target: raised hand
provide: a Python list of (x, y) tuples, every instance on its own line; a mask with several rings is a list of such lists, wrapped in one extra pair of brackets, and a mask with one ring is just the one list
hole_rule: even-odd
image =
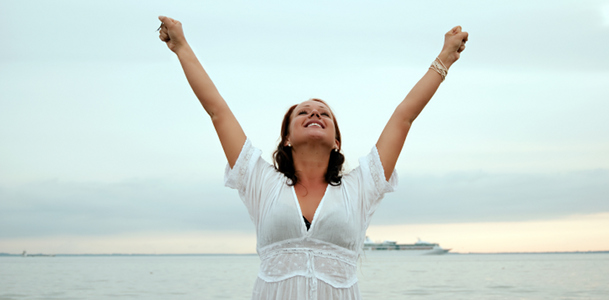
[(177, 20), (160, 15), (159, 19), (162, 23), (159, 30), (159, 38), (167, 44), (168, 48), (176, 54), (188, 81), (193, 91), (206, 111), (209, 115), (215, 128), (228, 161), (231, 168), (233, 167), (246, 140), (245, 134), (237, 120), (213, 83), (211, 79), (197, 58), (191, 47), (187, 44), (182, 28), (182, 24)]
[(182, 47), (187, 44), (183, 31), (181, 22), (171, 18), (163, 16), (159, 16), (159, 19), (162, 23), (159, 29), (159, 37), (162, 41), (166, 43), (169, 49), (175, 53)]
[(451, 65), (460, 58), (460, 53), (465, 50), (465, 45), (468, 39), (468, 33), (463, 31), (462, 30), (461, 26), (456, 26), (445, 34), (445, 39), (444, 43), (443, 48), (439, 57), (448, 68)]

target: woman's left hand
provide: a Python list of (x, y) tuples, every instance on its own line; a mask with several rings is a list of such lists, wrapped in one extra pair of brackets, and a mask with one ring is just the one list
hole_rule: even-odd
[(438, 56), (446, 66), (448, 68), (456, 61), (460, 58), (460, 53), (465, 50), (465, 45), (468, 39), (468, 33), (463, 31), (462, 30), (461, 26), (456, 26), (445, 34), (445, 39), (443, 48), (439, 56)]

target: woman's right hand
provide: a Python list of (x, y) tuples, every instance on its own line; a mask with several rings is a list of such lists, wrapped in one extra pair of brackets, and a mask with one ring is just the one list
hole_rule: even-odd
[(186, 41), (182, 28), (182, 24), (178, 21), (168, 17), (160, 16), (159, 19), (162, 23), (159, 38), (167, 44), (168, 48), (176, 54), (188, 81), (193, 91), (206, 111), (209, 115), (215, 128), (231, 169), (236, 162), (242, 148), (246, 140), (246, 136), (237, 120), (215, 86), (207, 73)]
[(162, 23), (159, 32), (159, 37), (162, 41), (166, 43), (169, 49), (175, 53), (182, 47), (187, 44), (183, 31), (181, 22), (171, 18), (164, 16), (159, 16), (159, 19)]

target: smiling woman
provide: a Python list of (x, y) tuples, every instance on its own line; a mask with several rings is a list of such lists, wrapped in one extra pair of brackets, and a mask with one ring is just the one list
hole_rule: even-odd
[(262, 262), (254, 288), (253, 299), (361, 299), (356, 275), (358, 259), (362, 251), (366, 231), (372, 216), (384, 194), (392, 191), (397, 184), (397, 176), (394, 169), (410, 127), (447, 75), (448, 68), (458, 60), (469, 35), (458, 26), (446, 33), (444, 47), (427, 72), (398, 106), (368, 155), (360, 159), (360, 165), (347, 174), (342, 174), (341, 136), (336, 118), (327, 104), (319, 99), (312, 99), (293, 106), (285, 114), (281, 130), (281, 140), (274, 155), (275, 167), (261, 158), (261, 151), (254, 147), (186, 41), (180, 22), (167, 17), (161, 17), (160, 39), (177, 55), (192, 89), (212, 120), (228, 162), (225, 174), (225, 185), (238, 190), (257, 230), (257, 251)]
[[(341, 180), (341, 173), (343, 164), (345, 160), (343, 155), (340, 151), (341, 135), (336, 118), (327, 104), (323, 100), (314, 98), (299, 105), (294, 105), (288, 109), (283, 119), (281, 131), (281, 139), (274, 154), (274, 164), (277, 170), (284, 174), (290, 180), (288, 185), (296, 185), (298, 179), (294, 164), (292, 143), (289, 136), (298, 126), (313, 130), (309, 132), (315, 137), (318, 131), (322, 134), (328, 126), (334, 126), (334, 135), (329, 134), (325, 134), (330, 143), (334, 143), (333, 151), (330, 152), (330, 156), (327, 167), (327, 171), (324, 176), (327, 183), (331, 185), (339, 185)], [(294, 125), (299, 119), (304, 119), (304, 125), (302, 120), (300, 126)], [(292, 139), (298, 139), (298, 135), (296, 131)], [(316, 128), (321, 130), (314, 131)], [(306, 138), (303, 142), (307, 142)]]

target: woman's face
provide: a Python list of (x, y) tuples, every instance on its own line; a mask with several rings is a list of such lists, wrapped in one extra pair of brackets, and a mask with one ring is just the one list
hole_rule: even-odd
[(314, 100), (309, 100), (299, 104), (292, 112), (289, 129), (289, 133), (287, 141), (294, 147), (298, 147), (298, 145), (312, 143), (320, 143), (327, 146), (330, 150), (335, 148), (339, 150), (340, 144), (336, 138), (336, 130), (332, 112), (324, 103)]

